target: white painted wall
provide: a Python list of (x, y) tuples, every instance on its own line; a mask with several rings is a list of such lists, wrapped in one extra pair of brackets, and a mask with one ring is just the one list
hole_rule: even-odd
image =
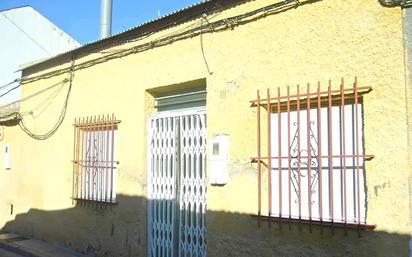
[[(50, 57), (60, 53), (66, 52), (81, 45), (71, 37), (56, 26), (30, 6), (26, 6), (18, 8), (0, 11), (0, 87), (21, 76), (20, 67), (18, 66), (37, 60)], [(3, 104), (18, 100), (20, 96), (20, 90), (18, 89), (0, 98), (0, 104)], [(0, 95), (19, 84), (15, 83), (4, 89), (0, 89)]]

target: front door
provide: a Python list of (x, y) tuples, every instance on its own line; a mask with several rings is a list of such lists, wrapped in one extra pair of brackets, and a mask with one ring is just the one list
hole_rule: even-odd
[(148, 247), (149, 257), (206, 257), (206, 176), (205, 172), (206, 148), (206, 111), (181, 111), (177, 112), (156, 115), (149, 118), (148, 153)]

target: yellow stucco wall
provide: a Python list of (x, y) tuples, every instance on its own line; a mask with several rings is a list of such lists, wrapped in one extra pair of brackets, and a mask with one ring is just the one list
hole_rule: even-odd
[[(2, 144), (12, 144), (12, 171), (0, 171), (0, 225), (23, 233), (52, 241), (100, 256), (145, 256), (147, 237), (146, 180), (147, 116), (153, 112), (153, 97), (145, 90), (206, 78), (207, 89), (208, 139), (217, 133), (229, 133), (231, 146), (230, 181), (225, 187), (208, 187), (208, 255), (214, 256), (408, 256), (409, 227), (408, 168), (404, 53), (402, 49), (402, 11), (398, 8), (384, 8), (375, 1), (367, 0), (342, 1), (328, 0), (309, 3), (221, 31), (203, 34), (203, 50), (211, 72), (208, 71), (202, 54), (200, 37), (197, 36), (75, 71), (66, 118), (56, 134), (46, 141), (34, 141), (17, 127), (6, 128)], [(288, 226), (257, 227), (257, 221), (249, 215), (257, 213), (257, 188), (256, 165), (250, 163), (250, 157), (256, 155), (256, 113), (248, 101), (255, 98), (256, 90), (274, 89), (279, 86), (291, 85), (322, 82), (323, 89), (330, 78), (337, 88), (341, 77), (352, 82), (354, 75), (358, 77), (361, 86), (371, 86), (375, 89), (365, 97), (364, 108), (365, 141), (366, 153), (375, 155), (374, 160), (367, 163), (367, 222), (378, 226), (373, 232), (363, 232), (360, 239), (356, 231), (350, 231), (346, 237), (343, 230), (336, 229), (334, 236), (327, 227), (322, 234), (318, 226), (310, 233), (308, 227)], [(74, 205), (70, 198), (72, 193), (73, 118), (114, 112), (120, 120), (118, 154), (119, 158), (118, 205), (103, 208), (92, 205)], [(39, 96), (21, 103), (22, 111), (35, 110), (25, 116), (26, 125), (33, 131), (40, 133), (49, 130), (57, 120), (68, 88), (68, 83), (56, 87)], [(209, 22), (244, 13), (274, 3), (269, 0), (258, 0), (245, 3), (209, 17)], [(29, 95), (64, 79), (67, 73), (54, 77), (23, 84), (23, 96)], [(122, 49), (158, 38), (205, 21), (196, 20), (114, 48)], [(76, 64), (105, 54), (93, 53), (76, 60)], [(40, 71), (27, 75), (36, 76), (44, 71)], [(68, 67), (69, 62), (55, 67)], [(268, 206), (262, 205), (265, 213)], [(10, 204), (14, 206), (10, 215)]]

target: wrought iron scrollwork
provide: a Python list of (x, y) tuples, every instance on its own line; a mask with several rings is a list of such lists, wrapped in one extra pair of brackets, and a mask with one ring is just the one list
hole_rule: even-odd
[[(314, 132), (313, 133), (313, 128), (315, 125), (315, 121), (309, 121), (309, 132), (308, 134), (310, 138), (310, 145), (306, 145), (306, 148), (299, 149), (298, 142), (299, 132), (297, 126), (297, 121), (292, 124), (296, 128), (289, 150), (291, 158), (290, 160), (289, 167), (291, 167), (291, 183), (296, 194), (297, 198), (295, 200), (295, 204), (301, 196), (299, 194), (299, 176), (302, 178), (308, 179), (309, 173), (309, 166), (311, 171), (310, 173), (311, 187), (310, 194), (316, 194), (318, 179), (320, 170), (319, 169), (318, 158), (317, 160), (319, 154), (318, 149), (318, 141)], [(314, 205), (314, 200), (312, 200), (311, 204)]]

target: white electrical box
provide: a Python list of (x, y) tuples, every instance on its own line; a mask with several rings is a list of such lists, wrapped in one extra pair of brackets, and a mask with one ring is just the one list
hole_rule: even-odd
[(5, 170), (10, 170), (11, 168), (11, 148), (10, 144), (6, 144), (4, 147), (4, 154), (3, 165)]
[(225, 134), (220, 134), (215, 136), (208, 142), (209, 146), (209, 180), (210, 184), (215, 185), (224, 185), (228, 183), (229, 179), (229, 171), (228, 167), (229, 161), (229, 135)]

